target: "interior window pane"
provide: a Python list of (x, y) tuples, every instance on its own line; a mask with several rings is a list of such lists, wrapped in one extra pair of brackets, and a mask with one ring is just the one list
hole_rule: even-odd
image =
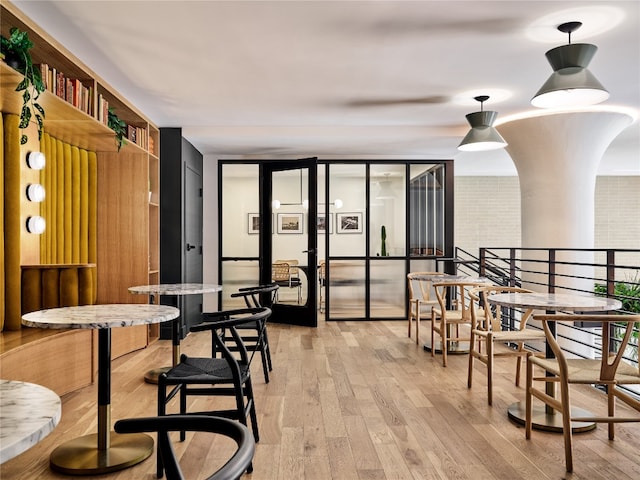
[(365, 186), (366, 170), (364, 164), (333, 164), (329, 166), (330, 180), (330, 199), (329, 212), (334, 214), (335, 226), (335, 233), (330, 236), (330, 253), (332, 257), (339, 256), (364, 256), (366, 252), (365, 247), (365, 207), (366, 191)]
[(443, 256), (445, 251), (444, 238), (445, 231), (444, 226), (445, 215), (444, 208), (444, 165), (412, 164), (410, 170), (411, 174), (410, 183), (410, 256)]
[(401, 256), (405, 254), (406, 211), (405, 164), (395, 165), (388, 164), (382, 165), (375, 164), (370, 166), (370, 256)]
[(224, 285), (222, 293), (222, 309), (236, 308), (245, 306), (243, 298), (230, 298), (231, 293), (237, 292), (241, 288), (259, 285), (259, 265), (258, 261), (224, 261), (222, 264), (222, 285)]
[(345, 318), (364, 318), (365, 314), (365, 261), (344, 261), (330, 260), (328, 267), (330, 295), (330, 317), (334, 319)]
[(406, 278), (404, 260), (390, 261), (372, 260), (370, 268), (370, 281), (371, 285), (370, 289), (371, 301), (370, 312), (371, 318), (404, 318), (405, 314)]
[(222, 217), (221, 221), (222, 229), (222, 256), (227, 257), (257, 257), (259, 253), (259, 236), (256, 228), (259, 209), (259, 166), (255, 164), (223, 164), (222, 169)]

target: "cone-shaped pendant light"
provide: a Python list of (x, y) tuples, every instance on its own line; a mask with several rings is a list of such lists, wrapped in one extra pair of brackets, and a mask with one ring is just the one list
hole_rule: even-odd
[(497, 117), (497, 112), (493, 111), (483, 111), (483, 105), (484, 101), (488, 100), (490, 96), (478, 96), (473, 98), (481, 104), (481, 111), (471, 113), (466, 115), (466, 119), (472, 128), (470, 130), (459, 145), (458, 149), (462, 151), (480, 151), (491, 150), (506, 147), (507, 143), (492, 125)]
[(558, 30), (569, 35), (569, 44), (546, 51), (546, 56), (554, 71), (546, 82), (531, 100), (532, 105), (542, 108), (582, 106), (597, 104), (609, 98), (609, 93), (587, 68), (589, 63), (597, 51), (597, 46), (590, 44), (571, 44), (571, 33), (579, 28), (583, 24), (579, 22), (568, 22), (558, 26)]

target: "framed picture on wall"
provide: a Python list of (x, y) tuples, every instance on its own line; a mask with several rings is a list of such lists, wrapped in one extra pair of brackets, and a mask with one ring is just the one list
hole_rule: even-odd
[(251, 234), (259, 234), (260, 221), (260, 217), (258, 213), (249, 213), (248, 216), (248, 233)]
[(356, 212), (354, 213), (336, 213), (336, 233), (340, 234), (357, 233), (363, 233), (362, 218), (362, 212)]
[(277, 213), (277, 232), (280, 234), (303, 234), (303, 213)]
[(333, 233), (333, 214), (331, 213), (327, 214), (323, 213), (317, 213), (317, 233), (322, 234), (327, 233)]

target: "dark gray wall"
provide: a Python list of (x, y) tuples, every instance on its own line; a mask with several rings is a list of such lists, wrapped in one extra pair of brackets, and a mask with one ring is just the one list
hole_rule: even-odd
[[(160, 199), (160, 280), (162, 284), (185, 283), (202, 283), (202, 179), (203, 155), (181, 136), (181, 128), (160, 128)], [(192, 325), (200, 322), (200, 314), (202, 310), (202, 295), (187, 295), (182, 298), (164, 297), (162, 303), (181, 307), (181, 333), (183, 337)], [(171, 338), (171, 325), (161, 323), (161, 338)]]

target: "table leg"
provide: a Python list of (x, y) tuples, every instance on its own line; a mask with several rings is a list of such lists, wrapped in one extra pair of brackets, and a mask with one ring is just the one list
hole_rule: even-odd
[[(554, 432), (559, 433), (563, 433), (562, 415), (551, 407), (545, 404), (544, 407), (532, 407), (532, 428), (538, 430)], [(508, 417), (517, 424), (525, 425), (526, 417), (525, 402), (516, 402), (508, 407)], [(573, 433), (580, 433), (590, 431), (596, 428), (596, 422), (574, 422), (571, 422), (571, 429)], [(572, 407), (571, 412), (571, 417), (594, 417), (593, 413), (577, 407)], [(555, 383), (547, 382), (544, 388), (548, 396), (555, 396)], [(554, 358), (554, 353), (548, 344), (546, 344), (545, 354), (546, 358)], [(548, 322), (549, 328), (554, 337), (556, 336), (556, 322)], [(546, 376), (550, 376), (549, 371)]]
[(153, 451), (153, 439), (147, 434), (117, 434), (111, 430), (110, 398), (111, 394), (111, 334), (110, 329), (98, 329), (98, 404), (97, 433), (83, 436), (67, 442), (55, 449), (50, 455), (50, 466), (53, 470), (70, 475), (79, 475), (102, 474), (121, 470), (139, 463), (150, 456)]
[[(159, 375), (168, 371), (179, 363), (180, 353), (180, 337), (181, 315), (172, 321), (172, 366), (161, 367), (150, 370), (145, 373), (144, 379), (146, 383), (157, 384)], [(181, 297), (178, 297), (178, 308), (182, 313), (182, 306)], [(150, 302), (154, 304), (154, 296), (150, 295)]]

